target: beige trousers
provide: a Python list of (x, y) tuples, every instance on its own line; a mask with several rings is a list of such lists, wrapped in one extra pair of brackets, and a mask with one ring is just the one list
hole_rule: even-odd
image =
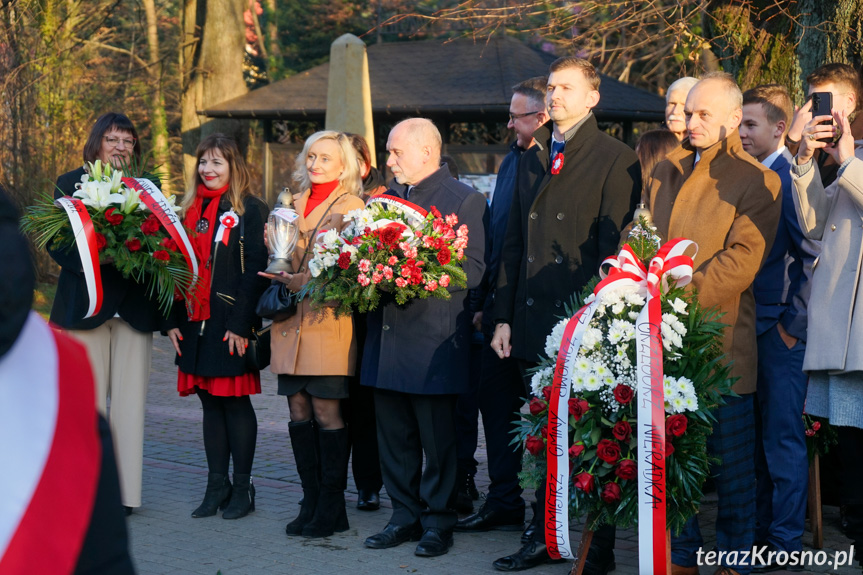
[[(114, 317), (95, 329), (89, 330), (68, 330), (69, 334), (82, 342), (87, 349), (97, 386), (96, 394), (98, 411), (110, 422), (119, 474), (123, 506), (141, 507), (144, 427), (144, 414), (152, 351), (152, 333), (137, 331), (119, 317)], [(106, 408), (110, 397), (110, 411)]]

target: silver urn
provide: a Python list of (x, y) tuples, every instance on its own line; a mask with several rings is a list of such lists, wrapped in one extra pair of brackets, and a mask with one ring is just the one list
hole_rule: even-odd
[(267, 223), (267, 237), (271, 261), (265, 272), (277, 275), (279, 272), (294, 273), (292, 263), (293, 255), (299, 236), (298, 215), (294, 208), (292, 195), (288, 187), (278, 196), (274, 209), (270, 212)]

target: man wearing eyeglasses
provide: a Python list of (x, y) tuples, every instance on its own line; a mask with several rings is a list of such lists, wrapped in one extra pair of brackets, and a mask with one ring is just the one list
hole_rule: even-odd
[[(472, 318), (475, 328), (483, 333), (483, 344), (478, 358), (472, 356), (471, 362), (479, 360), (480, 370), (478, 389), (474, 388), (470, 397), (459, 397), (457, 425), (466, 427), (463, 433), (459, 433), (459, 476), (456, 480), (461, 501), (466, 482), (476, 472), (475, 461), (471, 461), (476, 444), (477, 406), (482, 415), (488, 454), (489, 491), (485, 502), (477, 512), (458, 522), (455, 531), (480, 532), (496, 529), (517, 531), (523, 528), (525, 510), (518, 478), (522, 454), (510, 446), (513, 414), (520, 409), (527, 392), (514, 358), (498, 358), (489, 345), (493, 328), (494, 287), (520, 159), (526, 150), (534, 145), (533, 132), (549, 120), (545, 105), (546, 76), (539, 76), (514, 85), (510, 107), (508, 127), (515, 132), (516, 140), (510, 146), (511, 150), (501, 164), (497, 177), (490, 210), (489, 247), (486, 251), (486, 272), (474, 299), (479, 309)], [(473, 462), (473, 470), (467, 469)], [(470, 435), (473, 441), (465, 440)]]

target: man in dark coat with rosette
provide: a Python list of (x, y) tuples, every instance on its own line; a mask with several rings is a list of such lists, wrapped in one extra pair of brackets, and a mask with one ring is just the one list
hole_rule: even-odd
[[(600, 131), (592, 111), (599, 101), (599, 75), (589, 62), (576, 58), (560, 58), (551, 64), (547, 90), (548, 112), (553, 122), (541, 126), (534, 134), (535, 145), (525, 152), (519, 164), (518, 179), (501, 256), (494, 311), (496, 324), (491, 346), (500, 357), (516, 357), (523, 375), (543, 356), (546, 337), (565, 312), (564, 306), (573, 292), (579, 292), (597, 271), (602, 260), (616, 252), (622, 227), (632, 219), (633, 209), (640, 195), (640, 170), (635, 152), (623, 143)], [(537, 528), (518, 552), (493, 562), (496, 569), (506, 571), (524, 570), (548, 562), (544, 528)], [(602, 554), (594, 550), (588, 556), (588, 573), (605, 573), (613, 567), (613, 531), (599, 530), (594, 538), (594, 547), (602, 548)], [(543, 526), (544, 490), (538, 490), (534, 526)]]
[[(378, 549), (393, 547), (409, 540), (420, 540), (415, 555), (430, 557), (445, 554), (453, 542), (452, 531), (458, 517), (448, 504), (455, 486), (456, 470), (455, 404), (457, 395), (467, 389), (471, 320), (467, 299), (468, 290), (450, 285), (450, 299), (416, 299), (399, 306), (392, 296), (384, 294), (377, 309), (369, 313), (361, 377), (362, 384), (375, 388), (375, 402), (383, 481), (393, 505), (393, 514), (385, 529), (365, 540), (366, 547)], [(440, 164), (441, 135), (433, 123), (426, 119), (412, 118), (397, 124), (390, 133), (387, 145), (389, 166), (398, 182), (386, 194), (406, 201), (423, 210), (457, 216), (459, 225), (466, 225), (469, 233), (463, 268), (467, 275), (467, 289), (474, 288), (480, 283), (484, 270), (486, 201), (482, 195), (451, 177), (448, 168)], [(426, 467), (421, 469), (425, 453)]]

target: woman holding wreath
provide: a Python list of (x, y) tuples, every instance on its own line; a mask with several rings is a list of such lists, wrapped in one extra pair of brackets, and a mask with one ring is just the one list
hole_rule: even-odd
[[(194, 232), (191, 241), (200, 265), (198, 287), (195, 293), (175, 315), (177, 326), (167, 332), (177, 352), (178, 388), (181, 397), (196, 393), (203, 407), (203, 437), (209, 472), (206, 492), (202, 504), (191, 513), (196, 518), (216, 515), (218, 508), (225, 508), (223, 519), (238, 519), (254, 510), (254, 488), (251, 483), (251, 471), (256, 444), (257, 420), (249, 395), (260, 393), (260, 373), (256, 367), (247, 365), (246, 350), (253, 328), (260, 329), (261, 321), (255, 313), (255, 306), (267, 283), (255, 273), (266, 266), (267, 252), (262, 236), (268, 211), (266, 205), (250, 193), (250, 175), (234, 140), (218, 132), (207, 137), (197, 147), (197, 171), (194, 187), (184, 195), (182, 204), (184, 225)], [(228, 465), (233, 458), (233, 487), (228, 479)]]
[[(290, 437), (304, 496), (299, 516), (286, 526), (286, 534), (310, 537), (325, 537), (348, 529), (344, 498), (349, 450), (348, 434), (340, 411), (340, 400), (348, 397), (348, 380), (354, 373), (356, 354), (353, 320), (350, 316), (336, 317), (331, 307), (313, 308), (308, 299), (303, 299), (293, 317), (273, 323), (271, 370), (278, 375), (278, 394), (287, 396), (291, 419), (289, 426)], [(344, 214), (365, 207), (360, 197), (362, 186), (357, 156), (347, 135), (332, 131), (321, 131), (310, 136), (296, 162), (293, 177), (303, 191), (295, 201), (300, 235), (293, 258), (294, 274), (264, 275), (286, 284), (291, 293), (299, 291), (311, 278), (308, 268), (313, 243), (320, 231), (343, 228)]]
[[(123, 503), (127, 515), (141, 505), (144, 426), (144, 413), (152, 350), (152, 332), (163, 328), (164, 317), (160, 314), (157, 303), (147, 296), (147, 284), (124, 278), (110, 260), (104, 259), (100, 262), (102, 305), (98, 313), (84, 320), (90, 300), (81, 260), (77, 249), (62, 250), (54, 249), (49, 245), (48, 252), (61, 268), (50, 321), (76, 338), (86, 347), (97, 385), (97, 406), (100, 413), (108, 419), (114, 439)], [(112, 112), (101, 115), (93, 125), (83, 150), (84, 164), (100, 161), (117, 169), (141, 159), (141, 149), (136, 129), (126, 114)], [(55, 198), (72, 195), (86, 173), (86, 167), (80, 167), (60, 176), (56, 182)], [(110, 396), (110, 412), (106, 407)]]

